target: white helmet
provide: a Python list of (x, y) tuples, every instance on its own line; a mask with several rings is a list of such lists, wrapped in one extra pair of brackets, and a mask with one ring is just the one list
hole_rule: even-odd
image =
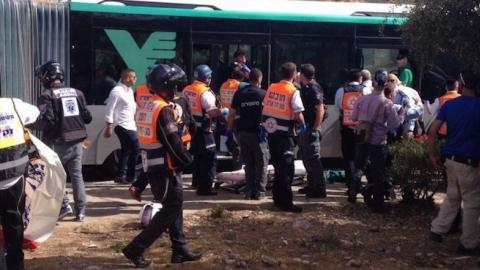
[(141, 225), (144, 229), (145, 228), (149, 225), (150, 222), (157, 212), (159, 212), (163, 205), (159, 202), (147, 202), (142, 208), (140, 212), (140, 219)]

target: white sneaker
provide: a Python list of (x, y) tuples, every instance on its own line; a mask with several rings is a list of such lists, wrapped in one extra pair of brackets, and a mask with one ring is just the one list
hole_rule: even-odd
[(62, 207), (59, 214), (58, 220), (64, 220), (62, 219), (69, 215), (73, 214), (73, 210), (71, 206), (69, 205), (65, 206), (67, 207)]

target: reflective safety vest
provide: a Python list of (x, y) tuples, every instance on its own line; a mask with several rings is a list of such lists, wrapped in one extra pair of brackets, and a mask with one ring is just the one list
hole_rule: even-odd
[(23, 126), (21, 120), (15, 110), (13, 100), (9, 98), (0, 98), (0, 181), (22, 176), (25, 172), (28, 160), (28, 146), (25, 139)]
[(135, 101), (139, 107), (143, 106), (144, 103), (147, 102), (152, 95), (150, 92), (150, 91), (146, 84), (141, 84), (136, 88), (135, 95)]
[(222, 106), (231, 109), (231, 105), (233, 97), (235, 93), (238, 89), (240, 84), (240, 81), (233, 79), (229, 79), (223, 83), (220, 88), (220, 97)]
[(292, 109), (291, 102), (293, 95), (296, 90), (295, 86), (290, 82), (282, 80), (281, 82), (271, 84), (266, 93), (264, 98), (263, 105), (264, 105), (262, 113), (262, 124), (268, 133), (275, 133), (287, 135), (293, 131), (294, 121), (294, 115)]
[(206, 112), (202, 107), (201, 97), (205, 92), (209, 91), (209, 87), (205, 83), (198, 81), (194, 81), (192, 84), (188, 85), (184, 88), (183, 93), (188, 99), (192, 115), (196, 123), (197, 127), (201, 127), (204, 120), (205, 120), (205, 116)]
[(139, 141), (140, 143), (142, 163), (145, 171), (156, 169), (165, 169), (165, 151), (162, 144), (158, 139), (157, 132), (157, 128), (158, 118), (163, 108), (170, 106), (167, 102), (157, 95), (155, 95), (150, 97), (148, 101), (144, 103), (141, 107), (137, 109), (135, 116)]
[(356, 125), (356, 122), (352, 120), (351, 115), (352, 117), (353, 110), (354, 110), (359, 97), (363, 96), (363, 86), (361, 85), (349, 85), (344, 88), (344, 93), (342, 99), (342, 125), (345, 126), (352, 126)]
[[(449, 100), (455, 99), (456, 98), (460, 96), (457, 91), (447, 91), (447, 93), (439, 98), (439, 109)], [(445, 136), (447, 135), (447, 123), (443, 123), (439, 131), (438, 130), (438, 134)]]

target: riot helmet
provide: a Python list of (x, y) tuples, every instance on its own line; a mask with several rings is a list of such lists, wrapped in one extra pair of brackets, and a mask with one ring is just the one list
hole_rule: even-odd
[(64, 81), (64, 73), (63, 68), (62, 68), (60, 63), (54, 60), (51, 60), (38, 67), (35, 70), (35, 76), (40, 80), (42, 84), (45, 88), (49, 88), (51, 87), (51, 83), (57, 80), (59, 80), (62, 84)]
[[(153, 93), (169, 99), (173, 98), (174, 94), (178, 87), (183, 86), (186, 82), (186, 74), (178, 65), (174, 64), (166, 65), (168, 64), (160, 64), (153, 68), (153, 69), (149, 75), (147, 81), (149, 89)], [(165, 97), (162, 93), (166, 93)]]
[(153, 69), (159, 65), (155, 64), (151, 64), (153, 65), (149, 65), (146, 70), (145, 73), (145, 77), (148, 82), (148, 78)]
[(203, 64), (197, 66), (194, 71), (194, 77), (195, 79), (203, 82), (207, 82), (211, 77), (212, 75), (212, 71), (210, 67), (207, 65)]

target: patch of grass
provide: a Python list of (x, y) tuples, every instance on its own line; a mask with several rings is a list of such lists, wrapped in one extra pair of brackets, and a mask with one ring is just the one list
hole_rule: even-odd
[(111, 249), (116, 252), (121, 252), (121, 249), (125, 247), (126, 245), (125, 243), (121, 242), (116, 242), (112, 244), (108, 247)]
[(225, 208), (221, 205), (220, 204), (216, 204), (216, 205), (212, 207), (209, 211), (211, 219), (212, 218), (224, 218), (226, 214)]

